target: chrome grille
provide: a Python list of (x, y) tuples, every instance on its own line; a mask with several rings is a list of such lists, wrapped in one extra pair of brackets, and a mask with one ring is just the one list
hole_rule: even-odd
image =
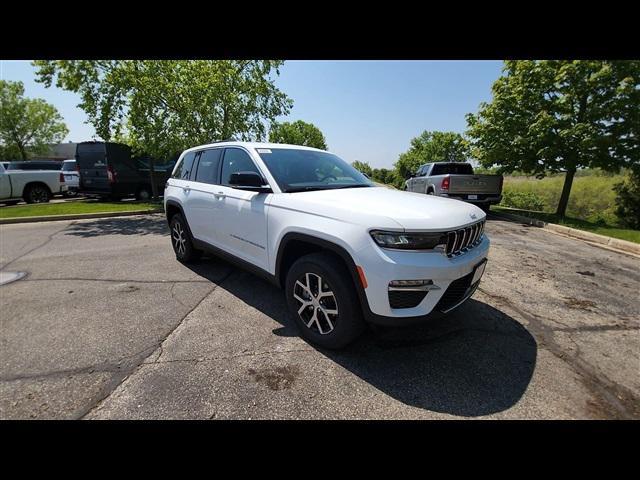
[(467, 251), (477, 245), (481, 241), (483, 234), (485, 221), (483, 220), (462, 229), (446, 232), (447, 238), (446, 254), (450, 257), (459, 255)]

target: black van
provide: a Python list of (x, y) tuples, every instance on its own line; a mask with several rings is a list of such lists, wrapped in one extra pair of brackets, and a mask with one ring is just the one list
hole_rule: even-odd
[[(75, 158), (80, 175), (79, 192), (89, 195), (97, 195), (114, 199), (119, 199), (133, 195), (139, 200), (147, 200), (151, 198), (152, 194), (149, 172), (149, 166), (148, 157), (141, 157), (133, 156), (130, 147), (123, 144), (108, 142), (82, 142), (77, 145)], [(171, 173), (173, 165), (168, 164), (164, 165), (154, 166), (154, 178), (158, 192), (163, 193), (165, 183)]]

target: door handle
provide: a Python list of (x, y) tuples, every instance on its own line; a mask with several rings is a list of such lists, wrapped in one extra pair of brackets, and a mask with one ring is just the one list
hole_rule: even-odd
[(191, 190), (189, 186), (184, 186), (183, 189), (184, 192), (189, 192)]
[(225, 193), (222, 191), (220, 191), (215, 193), (214, 192), (214, 196), (219, 197), (225, 197)]

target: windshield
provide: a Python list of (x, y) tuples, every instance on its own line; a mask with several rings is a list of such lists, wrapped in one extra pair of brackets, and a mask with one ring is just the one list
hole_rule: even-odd
[(283, 192), (290, 192), (346, 188), (369, 187), (374, 185), (361, 173), (336, 155), (325, 152), (299, 149), (257, 148), (258, 153)]
[(62, 168), (63, 171), (76, 171), (76, 162), (74, 161), (72, 162), (64, 162)]
[(431, 176), (450, 174), (464, 174), (473, 175), (473, 169), (471, 164), (465, 163), (445, 163), (441, 164), (435, 164), (432, 169)]

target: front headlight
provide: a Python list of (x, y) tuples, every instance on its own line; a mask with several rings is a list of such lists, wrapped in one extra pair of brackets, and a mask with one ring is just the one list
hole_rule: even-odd
[(418, 232), (408, 233), (380, 231), (372, 231), (371, 235), (374, 240), (380, 247), (385, 248), (407, 250), (431, 250), (438, 249), (444, 251), (447, 241), (447, 235), (436, 232), (432, 233), (428, 232)]

